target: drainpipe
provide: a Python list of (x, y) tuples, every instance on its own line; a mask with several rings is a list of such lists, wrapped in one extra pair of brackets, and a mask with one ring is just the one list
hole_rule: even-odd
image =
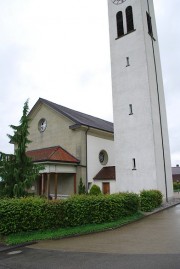
[(87, 151), (88, 151), (87, 139), (87, 135), (89, 130), (89, 125), (86, 131), (86, 190), (88, 193), (88, 155)]

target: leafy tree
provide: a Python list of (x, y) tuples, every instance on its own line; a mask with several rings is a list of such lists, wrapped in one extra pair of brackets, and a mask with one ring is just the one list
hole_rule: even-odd
[(86, 190), (85, 186), (82, 181), (82, 178), (80, 178), (80, 180), (78, 188), (78, 193), (79, 195), (87, 193), (86, 192)]
[(15, 145), (15, 155), (8, 155), (1, 152), (0, 169), (0, 176), (1, 178), (0, 187), (2, 187), (2, 193), (7, 196), (11, 197), (15, 196), (16, 197), (20, 197), (26, 195), (27, 191), (32, 185), (36, 179), (42, 167), (34, 164), (30, 158), (26, 155), (27, 145), (31, 142), (28, 138), (29, 133), (28, 128), (29, 128), (28, 124), (30, 120), (28, 117), (28, 99), (24, 105), (23, 110), (23, 114), (20, 120), (20, 125), (16, 126), (12, 125), (10, 126), (14, 131), (14, 135), (8, 135), (10, 142)]

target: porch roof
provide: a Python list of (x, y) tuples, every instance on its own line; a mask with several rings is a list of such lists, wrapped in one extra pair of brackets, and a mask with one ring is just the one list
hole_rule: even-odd
[(96, 180), (114, 180), (116, 179), (115, 172), (115, 166), (106, 166), (108, 167), (103, 167), (99, 172), (93, 179)]
[(67, 151), (61, 147), (59, 146), (55, 146), (53, 147), (45, 148), (29, 151), (26, 152), (27, 156), (31, 158), (33, 162), (45, 162), (49, 161), (54, 162), (61, 162), (78, 164), (80, 161)]

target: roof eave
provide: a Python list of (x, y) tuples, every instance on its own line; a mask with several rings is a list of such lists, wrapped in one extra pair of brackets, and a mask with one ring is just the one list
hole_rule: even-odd
[(101, 128), (97, 128), (93, 126), (90, 125), (76, 124), (74, 125), (69, 126), (69, 129), (74, 130), (81, 128), (84, 128), (94, 130), (102, 131), (110, 134), (114, 134), (114, 131), (110, 131), (106, 129)]
[(63, 164), (67, 164), (70, 165), (68, 164), (77, 165), (81, 162), (64, 161), (54, 160), (32, 160), (34, 163), (41, 164), (39, 163), (44, 164), (58, 164), (59, 163)]

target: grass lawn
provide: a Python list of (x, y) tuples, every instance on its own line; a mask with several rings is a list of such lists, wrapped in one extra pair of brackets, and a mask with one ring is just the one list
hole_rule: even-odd
[(14, 245), (41, 240), (50, 239), (55, 239), (67, 237), (72, 236), (81, 235), (95, 232), (99, 232), (104, 231), (110, 229), (114, 229), (135, 221), (140, 219), (144, 216), (143, 215), (142, 213), (137, 213), (131, 216), (122, 218), (119, 220), (113, 222), (100, 224), (93, 224), (84, 226), (65, 228), (61, 228), (54, 230), (37, 231), (20, 233), (18, 234), (13, 234), (6, 236), (5, 240), (2, 240), (8, 245)]

